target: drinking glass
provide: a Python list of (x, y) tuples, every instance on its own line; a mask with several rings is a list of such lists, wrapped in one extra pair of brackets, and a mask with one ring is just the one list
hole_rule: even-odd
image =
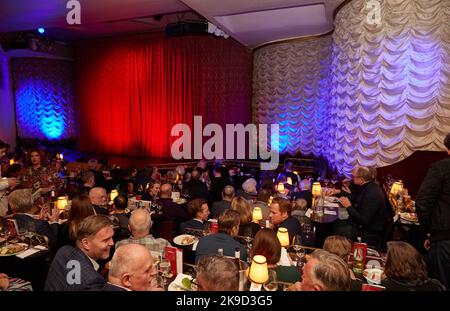
[(277, 279), (277, 275), (275, 270), (269, 270), (269, 278), (268, 280), (263, 286), (266, 291), (276, 291), (278, 288)]
[(8, 228), (8, 223), (5, 221), (0, 221), (0, 243), (4, 242), (8, 242), (7, 241), (10, 235), (9, 226)]
[(173, 276), (171, 272), (171, 266), (170, 261), (163, 259), (159, 264), (159, 271), (164, 280), (165, 284), (167, 284), (169, 278), (170, 278)]

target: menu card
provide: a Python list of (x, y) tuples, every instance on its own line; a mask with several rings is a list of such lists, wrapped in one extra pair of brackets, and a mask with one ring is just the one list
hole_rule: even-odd
[(366, 263), (367, 249), (367, 244), (365, 243), (355, 242), (353, 245), (353, 253), (352, 251), (353, 257), (353, 271), (356, 273), (362, 273), (364, 269)]
[(170, 262), (171, 270), (172, 274), (176, 275), (183, 272), (183, 250), (175, 247), (170, 246), (166, 246), (165, 253), (166, 259)]

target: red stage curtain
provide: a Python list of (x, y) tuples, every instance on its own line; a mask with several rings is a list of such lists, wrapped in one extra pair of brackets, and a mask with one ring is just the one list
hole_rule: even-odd
[(234, 40), (226, 40), (208, 36), (172, 38), (152, 38), (143, 35), (112, 39), (81, 41), (76, 48), (76, 91), (79, 108), (79, 142), (81, 150), (102, 153), (133, 155), (144, 155), (154, 157), (171, 157), (170, 148), (175, 138), (170, 137), (171, 127), (177, 123), (185, 123), (192, 126), (194, 114), (203, 116), (203, 124), (214, 122), (223, 125), (227, 123), (249, 123), (251, 118), (251, 107), (252, 57), (250, 52)]

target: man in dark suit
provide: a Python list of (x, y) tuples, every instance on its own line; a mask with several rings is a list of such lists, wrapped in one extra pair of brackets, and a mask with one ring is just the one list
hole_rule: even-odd
[(235, 190), (233, 186), (229, 185), (228, 185), (223, 188), (222, 195), (222, 201), (218, 201), (213, 203), (212, 207), (212, 211), (213, 217), (217, 219), (223, 212), (231, 207), (231, 202), (235, 194)]
[[(354, 169), (352, 173), (354, 184), (360, 187), (361, 190), (350, 201), (348, 197), (344, 196), (338, 200), (344, 208), (346, 208), (349, 215), (349, 221), (353, 224), (355, 233), (361, 236), (361, 240), (369, 245), (378, 249), (382, 249), (384, 233), (387, 223), (387, 209), (385, 203), (385, 198), (382, 190), (377, 182), (373, 180), (373, 174), (369, 168), (361, 166)], [(359, 227), (358, 231), (355, 226)]]
[[(415, 204), (421, 226), (424, 232), (428, 234), (424, 247), (429, 250), (428, 255), (428, 262), (432, 272), (433, 277), (437, 278), (448, 288), (450, 288), (450, 159), (444, 159), (434, 164), (430, 167), (417, 195)], [(450, 156), (450, 134), (447, 134), (444, 140), (444, 144), (447, 149), (447, 152)]]
[(112, 239), (114, 234), (113, 225), (112, 221), (107, 217), (103, 215), (92, 215), (84, 219), (80, 224), (77, 235), (76, 247), (68, 246), (64, 246), (59, 249), (51, 265), (48, 273), (44, 290), (49, 291), (96, 290), (100, 290), (104, 287), (106, 282), (104, 278), (97, 272), (99, 265), (96, 261), (102, 259), (104, 260), (110, 257), (110, 249), (114, 244)]
[(186, 221), (189, 217), (177, 203), (173, 202), (172, 197), (172, 185), (167, 183), (161, 185), (160, 192), (160, 198), (156, 202), (162, 206), (162, 220), (169, 219), (174, 219), (178, 222)]
[(107, 183), (106, 180), (101, 171), (97, 170), (98, 161), (95, 159), (91, 159), (88, 161), (88, 165), (89, 169), (88, 171), (93, 173), (95, 177), (94, 178), (95, 182), (94, 187), (98, 187), (105, 188), (107, 187)]
[[(13, 217), (16, 221), (19, 229), (24, 229), (47, 237), (51, 246), (55, 246), (56, 245), (59, 226), (58, 222), (59, 216), (58, 208), (54, 207), (51, 214), (49, 214), (47, 209), (42, 209), (38, 216), (38, 208), (33, 204), (32, 193), (32, 189), (19, 189), (11, 193), (8, 198), (12, 209), (15, 213)], [(44, 220), (48, 217), (48, 221)]]
[(207, 201), (204, 199), (196, 199), (188, 202), (188, 212), (193, 218), (185, 222), (181, 223), (180, 228), (180, 232), (184, 234), (187, 228), (202, 230), (208, 230), (207, 225), (208, 217), (210, 213)]
[(240, 214), (234, 210), (227, 210), (218, 218), (218, 233), (213, 234), (200, 238), (196, 250), (196, 256), (195, 260), (196, 264), (203, 256), (218, 254), (218, 249), (222, 249), (225, 256), (234, 257), (236, 248), (240, 250), (240, 260), (247, 260), (247, 250), (244, 245), (236, 241), (233, 237), (236, 236), (239, 231), (240, 219)]
[(150, 290), (152, 286), (155, 286), (155, 278), (157, 274), (157, 270), (149, 251), (143, 246), (139, 244), (126, 244), (118, 248), (115, 252), (109, 267), (108, 282), (103, 290), (108, 291), (143, 291)]
[(199, 168), (194, 168), (192, 171), (191, 176), (191, 180), (185, 184), (185, 189), (186, 189), (190, 199), (191, 200), (199, 198), (203, 198), (209, 200), (209, 195), (207, 187), (204, 182), (201, 181), (200, 178), (202, 174), (202, 170)]
[(217, 163), (214, 167), (213, 172), (214, 176), (211, 180), (210, 190), (211, 200), (214, 202), (219, 201), (222, 199), (222, 195), (224, 187), (228, 185), (231, 185), (231, 180), (229, 180), (226, 176), (226, 167), (222, 165), (218, 164)]

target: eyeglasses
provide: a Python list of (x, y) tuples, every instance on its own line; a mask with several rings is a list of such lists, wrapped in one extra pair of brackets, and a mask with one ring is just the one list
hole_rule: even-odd
[(191, 284), (195, 285), (197, 287), (197, 291), (199, 289), (203, 289), (203, 287), (199, 284), (195, 278), (191, 280)]

